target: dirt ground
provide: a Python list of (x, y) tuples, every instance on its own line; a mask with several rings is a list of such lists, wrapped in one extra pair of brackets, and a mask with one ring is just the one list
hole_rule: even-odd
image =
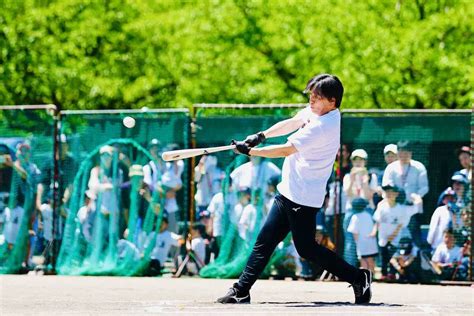
[(353, 305), (353, 291), (343, 282), (317, 282), (258, 280), (252, 291), (252, 304), (232, 306), (213, 303), (215, 299), (225, 293), (233, 281), (190, 278), (173, 279), (169, 278), (84, 277), (83, 277), (9, 275), (0, 277), (0, 315), (55, 315), (59, 314), (78, 315), (122, 315), (185, 314), (228, 315), (237, 314), (244, 315), (259, 314), (286, 315), (290, 314), (347, 315), (472, 315), (474, 305), (474, 288), (466, 286), (438, 286), (387, 284), (377, 283), (373, 285), (373, 299), (371, 304), (363, 306)]

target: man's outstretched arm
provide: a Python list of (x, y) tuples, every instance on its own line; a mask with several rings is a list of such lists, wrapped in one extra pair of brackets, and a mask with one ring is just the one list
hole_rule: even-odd
[(275, 158), (286, 157), (296, 152), (297, 152), (297, 150), (294, 146), (294, 145), (288, 142), (285, 144), (278, 145), (274, 145), (258, 148), (251, 148), (249, 152), (249, 155), (253, 156), (257, 156), (269, 158)]

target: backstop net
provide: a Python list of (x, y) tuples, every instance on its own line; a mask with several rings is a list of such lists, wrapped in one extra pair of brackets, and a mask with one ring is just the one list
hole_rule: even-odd
[[(197, 158), (193, 163), (195, 187), (194, 196), (196, 219), (202, 221), (207, 227), (207, 232), (214, 237), (216, 259), (200, 271), (201, 277), (226, 278), (237, 277), (242, 271), (261, 227), (265, 220), (276, 193), (276, 185), (279, 181), (281, 174), (282, 159), (261, 159), (257, 157), (246, 158), (231, 151), (226, 151)], [(248, 135), (264, 130), (277, 122), (290, 117), (300, 109), (302, 105), (195, 105), (194, 110), (195, 147), (206, 147), (228, 145), (232, 139), (243, 140)], [(296, 262), (290, 236), (278, 246), (263, 275), (294, 276)], [(271, 138), (265, 144), (276, 144), (284, 142), (285, 138)], [(213, 221), (207, 221), (205, 216), (210, 216)]]
[[(349, 110), (343, 112), (341, 144), (343, 144), (340, 157), (336, 164), (336, 174), (329, 186), (337, 193), (332, 198), (339, 206), (334, 213), (334, 208), (326, 209), (326, 219), (331, 231), (336, 231), (335, 236), (338, 248), (346, 260), (354, 265), (367, 264), (362, 256), (371, 254), (359, 252), (376, 239), (355, 242), (353, 233), (368, 233), (361, 226), (361, 207), (357, 206), (357, 197), (366, 200), (365, 212), (370, 214), (376, 226), (378, 247), (374, 248), (379, 255), (374, 257), (376, 265), (381, 268), (381, 279), (411, 281), (464, 280), (471, 279), (470, 269), (472, 262), (470, 241), (471, 237), (471, 184), (470, 137), (471, 113), (467, 111), (367, 111)], [(396, 196), (396, 206), (387, 207), (382, 204), (387, 200), (387, 191), (395, 191), (387, 186), (395, 186)]]
[(53, 233), (53, 206), (48, 184), (54, 168), (54, 137), (55, 123), (54, 114), (57, 108), (53, 105), (0, 106), (0, 273), (25, 273), (36, 266), (51, 264)]
[(155, 248), (163, 217), (167, 217), (171, 231), (178, 232), (178, 223), (186, 220), (188, 204), (188, 170), (186, 162), (180, 161), (166, 163), (160, 159), (162, 151), (189, 147), (189, 116), (187, 110), (147, 110), (141, 111), (62, 111), (59, 142), (59, 166), (60, 178), (59, 195), (61, 199), (58, 219), (62, 241), (58, 256), (57, 269), (59, 274), (86, 275), (141, 275), (147, 270), (151, 252)]

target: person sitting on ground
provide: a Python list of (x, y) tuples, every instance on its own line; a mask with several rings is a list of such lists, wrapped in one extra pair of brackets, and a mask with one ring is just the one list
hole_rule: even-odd
[(405, 237), (400, 240), (399, 244), (399, 248), (390, 260), (390, 264), (394, 267), (397, 272), (397, 276), (400, 281), (412, 282), (416, 282), (418, 279), (419, 270), (416, 263), (417, 259), (417, 252), (415, 247), (413, 247), (412, 239)]
[[(172, 246), (177, 247), (185, 243), (181, 236), (169, 231), (168, 228), (168, 218), (165, 216), (163, 216), (161, 222), (159, 233), (156, 236), (155, 243), (150, 255), (150, 260), (149, 267), (145, 274), (147, 276), (156, 276), (162, 274), (162, 270), (166, 261), (168, 258), (170, 250)], [(149, 236), (149, 240), (152, 241), (155, 234), (153, 231)], [(145, 244), (145, 250), (147, 247)]]
[(467, 270), (467, 264), (466, 260), (463, 260), (463, 248), (455, 245), (455, 241), (454, 236), (452, 229), (446, 229), (443, 234), (443, 242), (436, 249), (432, 257), (432, 262), (441, 278), (444, 279), (454, 279), (458, 276), (462, 276), (466, 274)]

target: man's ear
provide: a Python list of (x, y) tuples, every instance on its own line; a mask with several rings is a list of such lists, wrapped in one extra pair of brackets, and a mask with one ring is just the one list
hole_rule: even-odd
[(335, 108), (336, 106), (336, 100), (333, 96), (333, 98), (328, 99)]

